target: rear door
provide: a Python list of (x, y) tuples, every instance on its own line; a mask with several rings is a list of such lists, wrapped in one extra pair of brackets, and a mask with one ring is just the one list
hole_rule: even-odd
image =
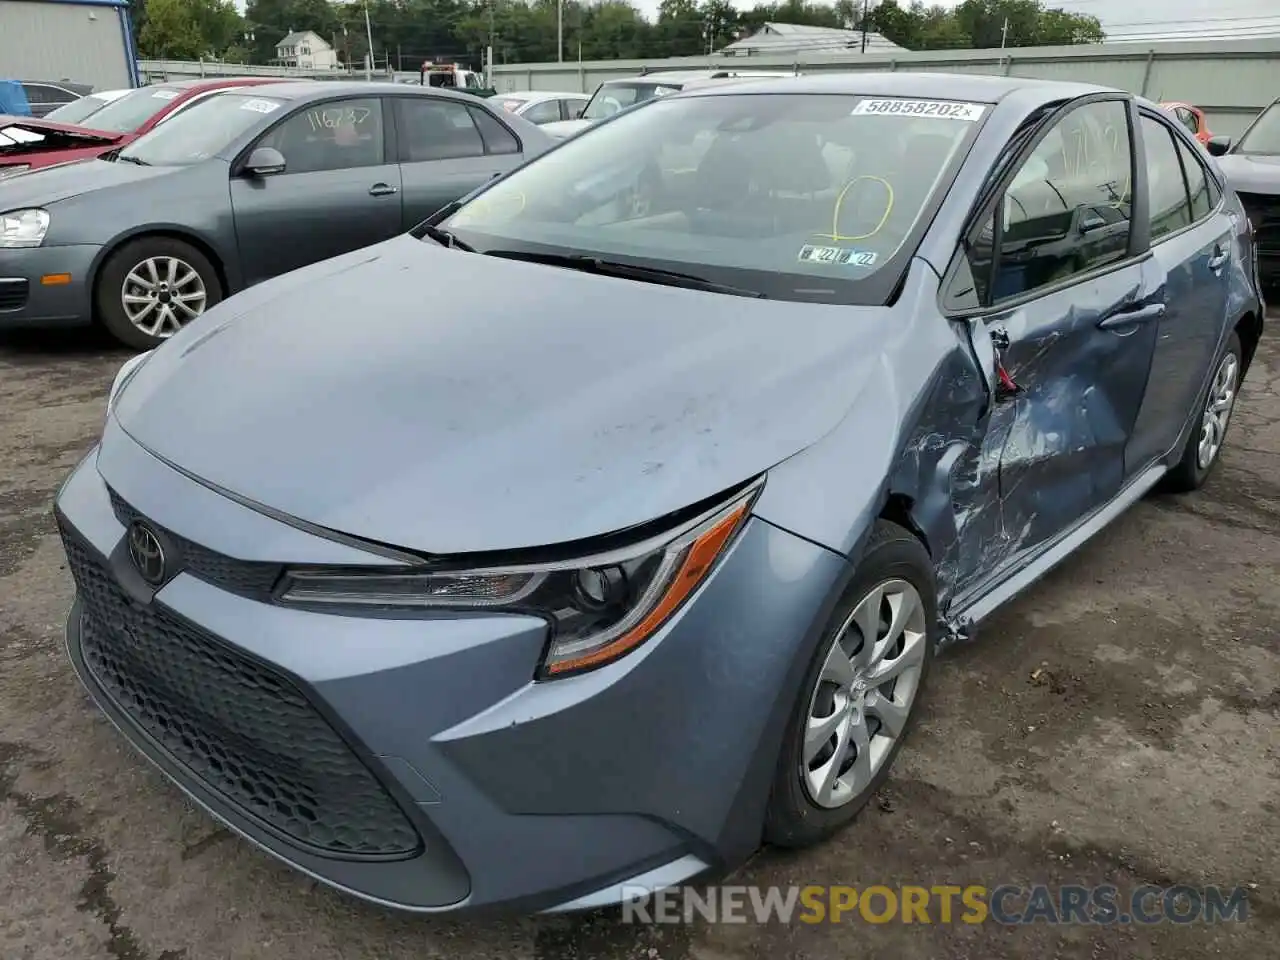
[(1171, 450), (1198, 399), (1218, 347), (1218, 339), (1226, 321), (1233, 240), (1236, 227), (1224, 206), (1221, 186), (1194, 149), (1161, 115), (1144, 112), (1140, 121), (1149, 189), (1151, 249), (1166, 279), (1165, 314), (1157, 320), (1153, 362), (1142, 405), (1125, 457), (1127, 473), (1135, 474)]
[(522, 146), (515, 134), (485, 108), (442, 97), (413, 96), (393, 98), (397, 145), (404, 191), (402, 228), (408, 229), (426, 219), (445, 205), (520, 163)]
[(1133, 139), (1129, 100), (1104, 95), (1080, 101), (1043, 131), (1029, 152), (1009, 169), (1013, 176), (972, 238), (948, 287), (948, 302), (968, 311), (965, 300), (983, 307), (983, 338), (989, 336), (1016, 389), (1003, 392), (992, 410), (988, 430), (990, 455), (998, 461), (998, 478), (991, 508), (967, 523), (963, 539), (960, 579), (967, 587), (1024, 558), (1116, 496), (1125, 480), (1125, 453), (1143, 397), (1156, 329), (1151, 321), (1163, 309), (1164, 277), (1132, 223)]
[(253, 145), (273, 147), (286, 158), (285, 172), (257, 178), (233, 169), (230, 188), (241, 266), (246, 285), (389, 238), (401, 231), (401, 169), (389, 156), (388, 122), (382, 97), (356, 97), (331, 100), (299, 108), (272, 127)]

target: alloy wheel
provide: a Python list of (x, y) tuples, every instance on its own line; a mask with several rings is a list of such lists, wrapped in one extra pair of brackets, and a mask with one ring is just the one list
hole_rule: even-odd
[(1213, 462), (1220, 452), (1235, 402), (1239, 368), (1239, 358), (1232, 352), (1228, 352), (1223, 358), (1215, 374), (1203, 414), (1197, 451), (1197, 465), (1200, 470), (1206, 470)]
[(917, 589), (905, 580), (895, 579), (883, 582), (868, 592), (855, 606), (831, 646), (810, 698), (801, 753), (801, 778), (811, 802), (830, 810), (843, 806), (862, 794), (878, 773), (903, 732), (918, 691), (927, 648), (928, 635), (925, 606)]
[(122, 305), (127, 318), (132, 325), (150, 337), (168, 338), (205, 311), (208, 296), (204, 282), (197, 270), (184, 260), (170, 256), (155, 256), (143, 260), (127, 273), (122, 284)]

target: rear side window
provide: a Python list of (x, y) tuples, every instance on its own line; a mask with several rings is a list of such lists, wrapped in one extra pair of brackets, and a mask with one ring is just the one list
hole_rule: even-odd
[(395, 100), (397, 114), (401, 161), (407, 162), (422, 162), (483, 156), (485, 152), (485, 144), (473, 118), (473, 112), (461, 103), (451, 100), (420, 97), (400, 97)]
[(1146, 152), (1149, 193), (1150, 235), (1152, 242), (1190, 225), (1192, 221), (1191, 208), (1178, 151), (1172, 131), (1158, 120), (1144, 115), (1142, 119), (1143, 137)]
[(1217, 203), (1211, 192), (1210, 186), (1211, 178), (1207, 173), (1203, 165), (1195, 155), (1191, 148), (1179, 139), (1177, 145), (1185, 173), (1189, 196), (1192, 221), (1197, 222), (1210, 214)]
[(485, 109), (477, 107), (468, 107), (483, 140), (486, 153), (493, 155), (507, 155), (519, 153), (521, 149), (520, 143), (508, 128)]
[(540, 124), (561, 120), (560, 102), (555, 100), (547, 100), (532, 105), (522, 116), (531, 123)]

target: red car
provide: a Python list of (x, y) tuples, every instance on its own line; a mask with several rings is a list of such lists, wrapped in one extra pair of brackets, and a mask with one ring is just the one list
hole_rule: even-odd
[(1182, 102), (1165, 102), (1160, 105), (1187, 128), (1203, 146), (1214, 136), (1209, 129), (1204, 112), (1196, 106)]
[(74, 126), (32, 117), (0, 116), (0, 180), (12, 175), (48, 166), (100, 156), (122, 147), (185, 107), (219, 90), (280, 82), (285, 78), (254, 77), (187, 80), (157, 84), (139, 88), (109, 103), (89, 116), (83, 126)]

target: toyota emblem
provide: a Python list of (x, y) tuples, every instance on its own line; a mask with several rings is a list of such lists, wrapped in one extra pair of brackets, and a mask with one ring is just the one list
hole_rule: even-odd
[(128, 546), (130, 558), (143, 579), (153, 585), (159, 585), (163, 580), (165, 575), (166, 559), (162, 545), (156, 533), (147, 524), (135, 520), (130, 526), (128, 533)]

